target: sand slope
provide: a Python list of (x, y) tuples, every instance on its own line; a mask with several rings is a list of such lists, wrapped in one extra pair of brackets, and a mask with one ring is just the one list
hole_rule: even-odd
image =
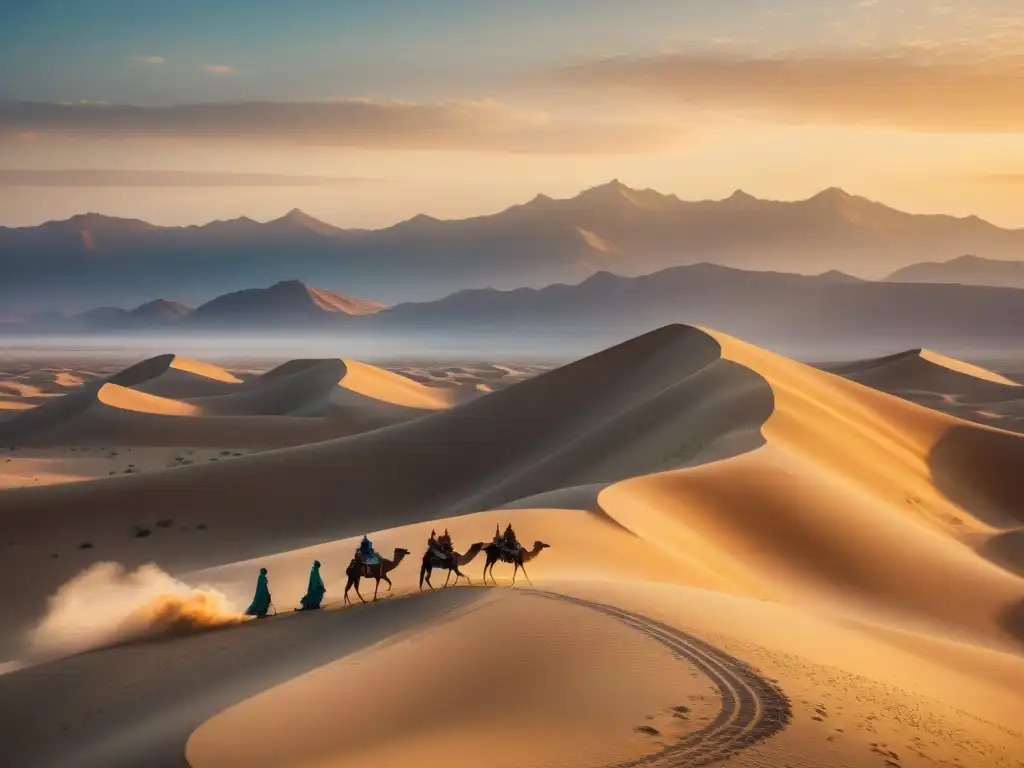
[[(118, 708), (120, 731), (137, 737), (122, 740), (69, 711), (81, 748), (69, 765), (131, 764), (141, 748), (198, 765), (404, 765), (435, 749), (480, 756), (497, 765), (586, 765), (658, 755), (668, 764), (861, 766), (948, 763), (1012, 766), (1023, 750), (1024, 592), (1019, 535), (1024, 526), (1024, 435), (971, 423), (704, 329), (669, 326), (503, 390), (448, 408), (427, 409), (419, 389), (343, 362), (353, 381), (334, 378), (328, 398), (372, 395), (391, 406), (433, 410), (429, 415), (362, 434), (152, 474), (0, 493), (0, 529), (10, 542), (0, 560), (0, 579), (37, 574), (8, 600), (7, 647), (38, 616), (46, 593), (90, 563), (109, 558), (132, 566), (151, 561), (246, 605), (258, 567), (268, 567), (276, 606), (284, 612), (299, 600), (312, 559), (322, 561), (329, 610), (313, 617), (293, 615), (167, 645), (167, 654), (220, 644), (249, 660), (266, 637), (284, 646), (327, 624), (355, 632), (382, 606), (340, 610), (345, 568), (360, 535), (369, 532), (380, 552), (411, 551), (392, 575), (398, 595), (418, 590), (419, 560), (431, 528), (448, 527), (462, 551), (512, 521), (522, 542), (551, 545), (526, 564), (530, 579), (552, 595), (487, 595), (459, 589), (421, 599), (387, 601), (391, 625), (353, 655), (300, 648), (253, 681), (225, 674), (215, 656), (194, 704), (157, 672), (134, 671), (141, 693), (93, 694), (81, 706)], [(287, 401), (291, 377), (320, 393), (339, 367), (298, 360), (224, 395), (173, 401), (198, 409)], [(93, 663), (63, 661), (68, 678), (27, 670), (0, 678), (0, 698), (33, 680), (44, 690), (60, 690), (63, 678), (86, 690), (117, 662), (114, 649)], [(98, 403), (130, 418), (142, 415), (185, 423), (284, 417), (173, 415), (163, 400), (107, 387)], [(452, 600), (426, 624), (405, 622), (406, 612)], [(130, 700), (157, 713), (149, 727), (128, 713)], [(948, 364), (942, 369), (992, 386), (1009, 387)], [(481, 555), (463, 570), (479, 585), (484, 562)], [(514, 730), (515, 750), (487, 751)], [(507, 584), (513, 567), (499, 563), (494, 573)], [(128, 657), (162, 658), (159, 651), (131, 650)], [(272, 743), (251, 738), (283, 725)], [(133, 526), (149, 526), (152, 535), (137, 539)]]
[(916, 349), (884, 357), (850, 362), (825, 367), (831, 371), (851, 380), (923, 405), (973, 421), (1019, 432), (1024, 431), (1024, 386), (998, 373), (925, 349)]

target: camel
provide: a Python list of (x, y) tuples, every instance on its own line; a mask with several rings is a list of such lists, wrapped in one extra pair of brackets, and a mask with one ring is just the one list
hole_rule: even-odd
[(409, 554), (408, 550), (396, 547), (392, 561), (382, 557), (380, 563), (369, 565), (364, 564), (357, 558), (353, 558), (346, 572), (348, 578), (344, 593), (344, 604), (349, 604), (349, 590), (354, 587), (358, 596), (363, 603), (367, 602), (361, 595), (358, 588), (361, 578), (375, 578), (376, 582), (373, 600), (377, 601), (377, 593), (381, 579), (387, 582), (389, 592), (393, 584), (386, 574), (397, 567), (404, 557)]
[(446, 581), (444, 586), (447, 587), (452, 573), (456, 574), (456, 585), (460, 577), (465, 577), (471, 586), (472, 583), (468, 576), (460, 571), (458, 567), (468, 565), (484, 547), (484, 542), (474, 543), (463, 556), (456, 552), (446, 558), (441, 558), (433, 555), (429, 549), (424, 554), (421, 567), (419, 585), (421, 591), (425, 580), (430, 589), (434, 589), (430, 580), (430, 574), (434, 568), (443, 568), (447, 569)]
[(525, 562), (531, 561), (543, 550), (551, 545), (536, 540), (531, 551), (526, 551), (521, 547), (513, 554), (493, 543), (487, 545), (483, 548), (487, 557), (483, 573), (484, 584), (486, 585), (487, 574), (490, 569), (492, 582), (496, 583), (493, 574), (493, 567), (499, 560), (514, 565), (513, 582), (514, 586), (517, 572), (521, 569), (530, 584), (532, 583), (525, 569)]

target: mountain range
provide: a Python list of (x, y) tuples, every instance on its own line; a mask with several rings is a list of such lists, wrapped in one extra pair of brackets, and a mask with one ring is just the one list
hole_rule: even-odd
[(976, 217), (907, 214), (833, 187), (796, 203), (761, 200), (741, 191), (717, 201), (686, 201), (651, 190), (635, 190), (615, 180), (564, 200), (541, 195), (496, 214), (459, 220), (441, 220), (422, 215), (380, 230), (339, 229), (296, 210), (265, 224), (244, 217), (197, 226), (165, 227), (92, 213), (24, 228), (0, 228), (0, 302), (8, 315), (59, 306), (78, 312), (99, 305), (140, 303), (156, 295), (171, 296), (195, 306), (224, 293), (295, 278), (330, 291), (343, 290), (391, 304), (435, 299), (462, 288), (540, 287), (559, 282), (578, 282), (601, 270), (633, 277), (673, 266), (710, 262), (744, 269), (816, 274), (833, 269), (876, 280), (918, 261), (976, 253), (993, 260), (1024, 258), (1024, 230), (1004, 230)]
[(46, 315), (7, 329), (22, 333), (128, 333), (132, 332), (264, 334), (276, 330), (329, 333), (341, 342), (347, 334), (384, 338), (390, 335), (502, 339), (525, 335), (537, 341), (566, 337), (606, 342), (666, 324), (683, 323), (713, 327), (781, 351), (855, 349), (861, 352), (927, 346), (958, 352), (1017, 352), (1024, 333), (1024, 290), (983, 286), (867, 281), (834, 270), (816, 276), (743, 270), (704, 263), (665, 269), (647, 276), (629, 277), (601, 271), (574, 285), (556, 284), (540, 289), (466, 289), (432, 302), (406, 303), (390, 307), (312, 288), (294, 280), (223, 295), (193, 310), (171, 302), (150, 302), (132, 310), (102, 308), (64, 319)]
[(200, 330), (214, 328), (262, 328), (307, 327), (328, 324), (338, 318), (370, 315), (385, 309), (385, 305), (310, 287), (297, 280), (290, 280), (277, 283), (267, 288), (252, 288), (224, 294), (196, 308), (164, 299), (150, 301), (130, 310), (117, 307), (100, 307), (70, 316), (50, 311), (34, 315), (23, 321), (0, 326), (25, 332), (93, 333), (115, 333), (176, 329)]
[(965, 255), (943, 262), (924, 262), (910, 265), (896, 271), (887, 278), (891, 281), (929, 283), (957, 283), (967, 285), (988, 285), (1008, 287), (1024, 288), (1024, 261), (1014, 261), (991, 259), (970, 255)]

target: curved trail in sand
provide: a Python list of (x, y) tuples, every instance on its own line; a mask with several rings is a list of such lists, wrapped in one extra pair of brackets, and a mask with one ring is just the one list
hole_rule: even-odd
[(605, 614), (622, 622), (664, 646), (674, 655), (693, 665), (714, 682), (720, 693), (722, 701), (720, 712), (708, 725), (656, 753), (634, 760), (619, 764), (614, 768), (636, 768), (640, 766), (679, 767), (695, 767), (710, 765), (726, 759), (738, 752), (773, 736), (786, 728), (791, 718), (791, 703), (780, 688), (743, 662), (713, 646), (677, 629), (642, 615), (611, 606), (558, 593), (539, 590), (528, 590), (530, 594), (547, 599), (566, 601)]

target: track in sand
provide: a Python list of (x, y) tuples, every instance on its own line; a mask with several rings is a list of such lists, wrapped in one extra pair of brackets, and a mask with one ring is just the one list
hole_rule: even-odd
[(642, 766), (655, 766), (659, 768), (694, 768), (711, 765), (725, 760), (734, 754), (778, 734), (789, 724), (792, 714), (790, 701), (777, 685), (762, 676), (747, 664), (686, 633), (645, 616), (607, 605), (552, 592), (529, 590), (530, 594), (549, 599), (565, 601), (600, 612), (622, 622), (661, 644), (676, 656), (693, 665), (712, 680), (718, 688), (722, 701), (720, 712), (708, 725), (657, 752), (635, 760), (619, 764), (614, 768), (638, 768)]

